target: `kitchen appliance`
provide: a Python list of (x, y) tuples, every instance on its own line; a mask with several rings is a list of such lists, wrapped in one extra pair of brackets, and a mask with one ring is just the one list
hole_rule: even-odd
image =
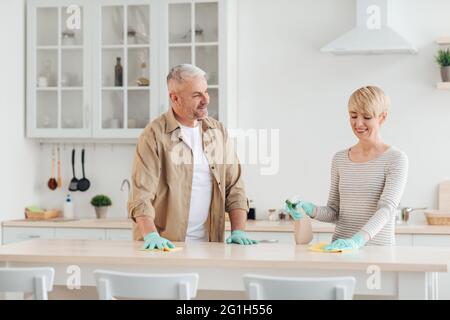
[(396, 31), (392, 28), (390, 19), (392, 16), (392, 0), (357, 0), (357, 26), (322, 48), (321, 51), (344, 55), (347, 54), (380, 54), (403, 53), (417, 53), (417, 48)]

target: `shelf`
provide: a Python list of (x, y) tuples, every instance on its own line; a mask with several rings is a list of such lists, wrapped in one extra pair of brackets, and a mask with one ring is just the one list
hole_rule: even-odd
[(216, 42), (197, 42), (194, 44), (196, 47), (209, 46), (218, 46), (218, 43)]
[(170, 48), (175, 47), (191, 47), (193, 45), (190, 41), (189, 43), (173, 43), (169, 44), (169, 46)]
[(150, 88), (150, 86), (128, 86), (127, 89), (130, 90), (149, 90)]
[(124, 90), (125, 87), (123, 86), (118, 87), (120, 86), (116, 87), (102, 87), (102, 90), (118, 91)]
[(83, 90), (83, 87), (61, 87), (61, 90), (70, 91), (78, 91)]
[(36, 87), (36, 91), (57, 91), (58, 87)]
[(37, 46), (36, 49), (39, 50), (56, 50), (60, 47), (56, 45), (50, 45), (48, 46)]
[(437, 89), (444, 90), (450, 90), (450, 82), (438, 82), (437, 85)]
[(62, 45), (60, 48), (63, 50), (82, 50), (83, 48), (83, 46), (81, 45)]
[(443, 37), (439, 38), (436, 42), (440, 45), (450, 45), (450, 37)]

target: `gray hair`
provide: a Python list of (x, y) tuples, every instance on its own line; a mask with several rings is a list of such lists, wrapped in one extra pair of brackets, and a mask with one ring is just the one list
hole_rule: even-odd
[(198, 67), (190, 64), (181, 64), (171, 68), (167, 77), (167, 83), (168, 83), (172, 80), (174, 80), (179, 83), (180, 83), (187, 78), (190, 78), (198, 76), (203, 76), (203, 78), (206, 74), (205, 71), (204, 71)]

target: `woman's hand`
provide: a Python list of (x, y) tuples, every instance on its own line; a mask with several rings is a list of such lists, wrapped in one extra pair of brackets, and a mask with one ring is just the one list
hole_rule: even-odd
[[(294, 220), (298, 220), (302, 218), (304, 216), (303, 212), (310, 217), (312, 217), (313, 211), (316, 206), (313, 203), (305, 201), (300, 200), (300, 199), (297, 195), (286, 200), (285, 203), (286, 204), (285, 209), (290, 215)], [(303, 209), (301, 210), (298, 209)]]
[(366, 241), (363, 235), (359, 233), (358, 233), (353, 236), (353, 237), (346, 239), (338, 239), (334, 241), (330, 244), (324, 247), (323, 249), (327, 251), (342, 250), (353, 250), (358, 249), (363, 246), (365, 245)]

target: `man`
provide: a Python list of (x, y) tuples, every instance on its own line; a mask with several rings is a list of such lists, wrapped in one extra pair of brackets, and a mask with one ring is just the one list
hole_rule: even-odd
[(148, 124), (139, 138), (136, 151), (132, 174), (132, 188), (128, 205), (129, 216), (133, 221), (133, 239), (144, 240), (144, 247), (161, 249), (174, 247), (171, 241), (200, 241), (223, 242), (225, 213), (229, 213), (232, 232), (226, 243), (255, 244), (255, 240), (249, 239), (244, 231), (248, 207), (248, 203), (241, 175), (241, 167), (228, 139), (226, 130), (220, 122), (208, 117), (209, 96), (204, 71), (194, 65), (182, 64), (171, 69), (167, 78), (171, 108), (167, 112)]

